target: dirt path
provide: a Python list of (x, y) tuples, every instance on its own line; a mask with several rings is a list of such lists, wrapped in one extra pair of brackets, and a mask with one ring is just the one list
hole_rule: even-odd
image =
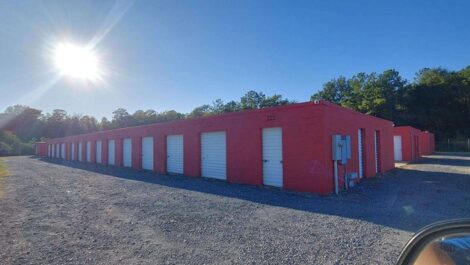
[(470, 157), (441, 155), (427, 158), (416, 164), (407, 165), (384, 176), (366, 181), (347, 194), (322, 197), (192, 178), (159, 176), (125, 170), (73, 163), (46, 161), (25, 157), (9, 157), (4, 159), (10, 172), (4, 184), (4, 196), (0, 200), (0, 264), (162, 264), (281, 264), (393, 264), (400, 250), (413, 233), (423, 226), (437, 220), (460, 217), (470, 217)]

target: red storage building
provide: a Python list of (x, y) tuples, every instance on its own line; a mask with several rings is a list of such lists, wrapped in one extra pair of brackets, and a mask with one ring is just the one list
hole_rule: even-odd
[(45, 142), (36, 142), (35, 147), (35, 155), (40, 156), (47, 156), (47, 143)]
[[(47, 156), (56, 158), (124, 167), (130, 167), (137, 170), (144, 169), (166, 174), (174, 173), (192, 177), (204, 177), (220, 179), (235, 183), (275, 186), (290, 190), (323, 194), (332, 193), (335, 189), (332, 135), (341, 134), (345, 142), (350, 142), (349, 160), (337, 168), (338, 175), (357, 176), (356, 181), (363, 177), (370, 177), (394, 168), (393, 145), (393, 126), (392, 122), (346, 109), (325, 101), (315, 103), (311, 102), (197, 118), (125, 128), (47, 140)], [(344, 186), (341, 176), (337, 186)]]
[(419, 144), (419, 136), (421, 132), (420, 130), (410, 126), (399, 126), (393, 128), (394, 155), (394, 161), (414, 161), (420, 157)]
[(419, 133), (420, 147), (420, 155), (430, 155), (434, 153), (435, 151), (435, 138), (433, 133), (427, 131), (423, 131)]

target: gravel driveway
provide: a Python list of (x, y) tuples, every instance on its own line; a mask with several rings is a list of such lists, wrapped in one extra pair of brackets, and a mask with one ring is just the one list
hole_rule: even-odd
[(25, 157), (9, 157), (4, 159), (11, 173), (0, 187), (0, 262), (4, 264), (279, 264), (393, 264), (406, 241), (421, 227), (437, 220), (460, 217), (470, 217), (470, 156), (435, 155), (392, 171), (381, 177), (367, 180), (346, 194), (320, 197), (313, 195), (284, 192), (276, 189), (261, 188), (186, 177), (166, 176), (105, 167)]

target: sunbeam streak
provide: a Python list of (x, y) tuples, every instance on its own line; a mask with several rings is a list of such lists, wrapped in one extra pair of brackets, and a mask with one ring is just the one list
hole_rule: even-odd
[(94, 49), (102, 40), (114, 27), (122, 18), (132, 6), (134, 3), (134, 1), (126, 1), (122, 0), (120, 1), (116, 1), (110, 12), (107, 15), (105, 21), (101, 25), (98, 31), (90, 41), (87, 46), (90, 49)]
[(44, 94), (50, 90), (61, 78), (61, 76), (57, 74), (51, 79), (46, 83), (38, 87), (26, 94), (22, 96), (19, 100), (22, 104), (29, 105), (37, 100)]

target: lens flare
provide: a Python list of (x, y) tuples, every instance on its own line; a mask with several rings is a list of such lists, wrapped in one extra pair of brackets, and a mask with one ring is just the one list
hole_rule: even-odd
[(92, 81), (99, 79), (100, 71), (99, 61), (97, 57), (92, 50), (85, 47), (83, 47), (70, 43), (61, 43), (56, 46), (54, 50), (53, 55), (54, 64), (57, 69), (61, 75), (67, 76), (80, 79)]

